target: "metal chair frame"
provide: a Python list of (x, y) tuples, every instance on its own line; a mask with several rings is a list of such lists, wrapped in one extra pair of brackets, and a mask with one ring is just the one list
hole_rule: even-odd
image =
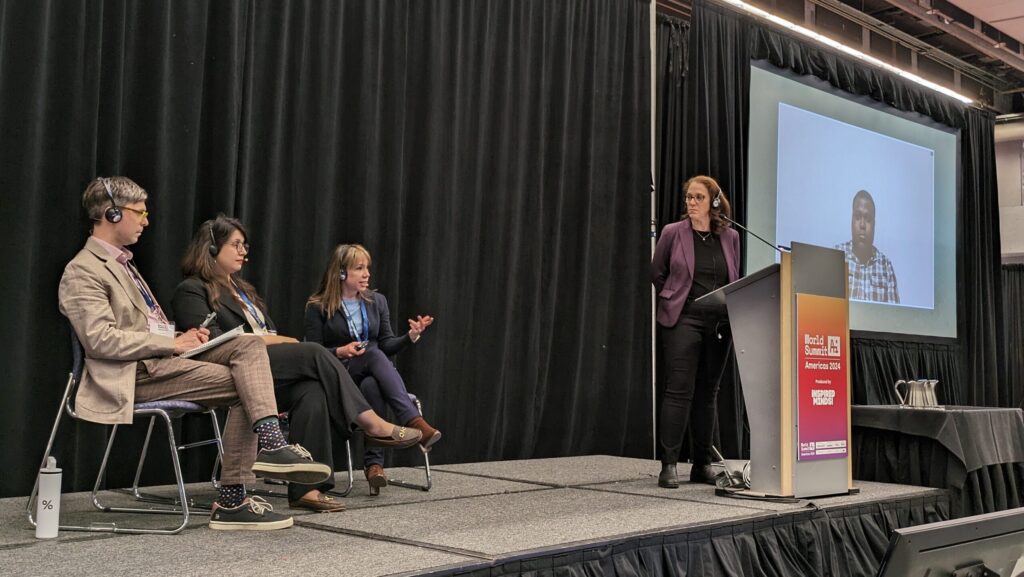
[[(424, 459), (425, 483), (421, 484), (397, 479), (389, 479), (387, 484), (410, 489), (416, 489), (426, 492), (432, 488), (432, 477), (429, 459), (429, 451), (421, 449)], [(346, 440), (347, 472), (347, 487), (342, 491), (333, 489), (326, 492), (327, 494), (338, 497), (347, 497), (354, 488), (354, 469), (351, 444), (351, 440)], [(263, 489), (253, 489), (248, 492), (257, 495), (275, 498), (285, 498), (288, 496), (275, 491)], [(422, 405), (418, 398), (410, 392), (409, 396), (416, 406), (418, 411), (422, 417)], [(286, 485), (288, 483), (283, 481), (264, 480), (264, 483)]]
[[(404, 481), (400, 479), (388, 479), (388, 486), (392, 485), (410, 489), (416, 489), (427, 492), (432, 488), (432, 477), (429, 459), (429, 449), (425, 450), (420, 446), (424, 461), (425, 484), (420, 484), (409, 481)], [(409, 393), (409, 396), (416, 406), (418, 412), (422, 417), (422, 404), (416, 395)]]
[[(218, 421), (214, 410), (192, 403), (196, 408), (183, 408), (168, 409), (151, 406), (155, 403), (140, 403), (133, 408), (133, 417), (150, 417), (147, 433), (131, 491), (138, 501), (166, 504), (170, 506), (140, 508), (130, 507), (113, 507), (102, 503), (99, 497), (111, 451), (119, 425), (113, 425), (91, 496), (94, 507), (104, 512), (181, 515), (180, 523), (175, 528), (157, 529), (133, 527), (120, 527), (115, 523), (94, 523), (88, 526), (59, 525), (58, 530), (134, 534), (177, 534), (187, 526), (190, 515), (190, 508), (203, 509), (202, 505), (190, 500), (187, 496), (178, 453), (188, 449), (212, 444), (216, 444), (218, 455), (213, 472), (213, 486), (219, 486), (214, 478), (223, 455), (223, 445)], [(177, 488), (177, 498), (159, 497), (139, 492), (139, 482), (146, 457), (153, 428), (157, 417), (165, 424)], [(71, 334), (74, 364), (66, 385), (42, 460), (41, 469), (51, 454), (60, 423), (65, 412), (76, 421), (80, 419), (74, 408), (74, 401), (84, 365), (84, 350), (73, 328)], [(177, 446), (171, 419), (198, 413), (210, 414), (214, 432), (212, 439)], [(34, 506), (38, 492), (39, 480), (38, 474), (26, 506), (26, 514), (31, 525), (35, 526)]]

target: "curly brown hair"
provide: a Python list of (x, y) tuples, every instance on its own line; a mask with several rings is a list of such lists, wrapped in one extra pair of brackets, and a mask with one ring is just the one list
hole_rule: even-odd
[[(692, 183), (699, 183), (704, 185), (711, 196), (712, 205), (710, 209), (710, 216), (713, 232), (719, 234), (726, 229), (731, 227), (730, 223), (721, 216), (723, 216), (731, 218), (731, 205), (725, 193), (715, 179), (709, 176), (703, 175), (697, 175), (690, 178), (683, 184), (682, 189), (684, 196)], [(718, 197), (720, 204), (718, 207), (713, 206), (713, 200)], [(681, 219), (688, 219), (689, 215), (685, 212), (681, 215)]]

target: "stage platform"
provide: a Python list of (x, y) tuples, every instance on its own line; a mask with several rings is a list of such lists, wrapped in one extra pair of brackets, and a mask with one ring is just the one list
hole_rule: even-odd
[[(395, 487), (385, 487), (379, 497), (370, 497), (360, 474), (346, 502), (347, 512), (326, 514), (295, 510), (295, 528), (269, 532), (219, 532), (206, 528), (208, 513), (197, 510), (188, 528), (176, 536), (141, 536), (64, 532), (56, 540), (38, 541), (24, 515), (25, 498), (0, 499), (0, 575), (106, 576), (179, 575), (239, 576), (338, 575), (349, 577), (380, 575), (543, 575), (552, 573), (586, 575), (709, 575), (872, 575), (892, 528), (948, 518), (949, 498), (944, 490), (858, 481), (860, 494), (789, 503), (749, 501), (716, 496), (713, 486), (684, 484), (674, 491), (656, 486), (657, 462), (607, 456), (580, 457), (435, 466), (433, 470), (434, 487), (428, 492)], [(62, 523), (110, 522), (126, 516), (94, 511), (85, 492), (62, 497)], [(214, 494), (209, 484), (193, 484), (189, 495), (212, 500)], [(392, 469), (388, 475), (414, 480), (421, 470)], [(172, 517), (130, 515), (132, 521), (167, 523)], [(277, 511), (289, 511), (286, 499), (269, 498)], [(173, 495), (173, 487), (159, 487), (148, 492)], [(130, 502), (126, 495), (115, 495), (110, 501)], [(681, 478), (686, 479), (687, 466), (680, 465)]]

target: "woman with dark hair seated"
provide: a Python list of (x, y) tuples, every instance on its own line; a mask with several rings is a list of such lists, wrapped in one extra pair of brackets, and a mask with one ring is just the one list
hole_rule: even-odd
[[(172, 303), (177, 330), (187, 330), (201, 325), (211, 312), (217, 313), (208, 327), (211, 339), (241, 325), (247, 333), (259, 334), (265, 340), (279, 408), (290, 413), (290, 440), (301, 443), (317, 459), (333, 467), (331, 433), (346, 439), (357, 426), (366, 432), (368, 445), (402, 448), (414, 445), (420, 438), (420, 432), (413, 428), (395, 426), (381, 418), (370, 406), (341, 363), (316, 343), (300, 343), (296, 339), (277, 335), (275, 325), (254, 286), (239, 276), (249, 253), (247, 232), (239, 220), (222, 215), (201, 224), (188, 248), (182, 262), (183, 273), (186, 278), (176, 289)], [(344, 510), (343, 504), (325, 493), (334, 486), (333, 476), (324, 483), (314, 486), (291, 483), (288, 489), (290, 506), (326, 512)]]
[[(307, 302), (305, 340), (322, 344), (332, 354), (341, 359), (373, 408), (380, 414), (390, 405), (398, 422), (422, 431), (421, 446), (425, 452), (441, 438), (441, 432), (434, 428), (423, 418), (410, 398), (403, 379), (389, 358), (420, 338), (421, 334), (433, 323), (433, 317), (423, 315), (409, 321), (409, 333), (397, 337), (392, 330), (387, 302), (383, 295), (369, 288), (371, 258), (367, 250), (358, 244), (336, 246), (327, 264), (319, 289)], [(364, 471), (373, 495), (379, 494), (379, 489), (388, 484), (383, 468), (383, 450), (368, 447), (364, 456)]]

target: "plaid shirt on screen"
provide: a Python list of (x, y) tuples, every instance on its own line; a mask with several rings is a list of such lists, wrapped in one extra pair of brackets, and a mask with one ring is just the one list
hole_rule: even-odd
[(853, 251), (853, 240), (835, 246), (835, 248), (844, 252), (848, 271), (849, 285), (849, 299), (854, 300), (900, 304), (897, 281), (891, 261), (882, 253), (872, 246), (873, 254), (867, 263), (861, 264)]

